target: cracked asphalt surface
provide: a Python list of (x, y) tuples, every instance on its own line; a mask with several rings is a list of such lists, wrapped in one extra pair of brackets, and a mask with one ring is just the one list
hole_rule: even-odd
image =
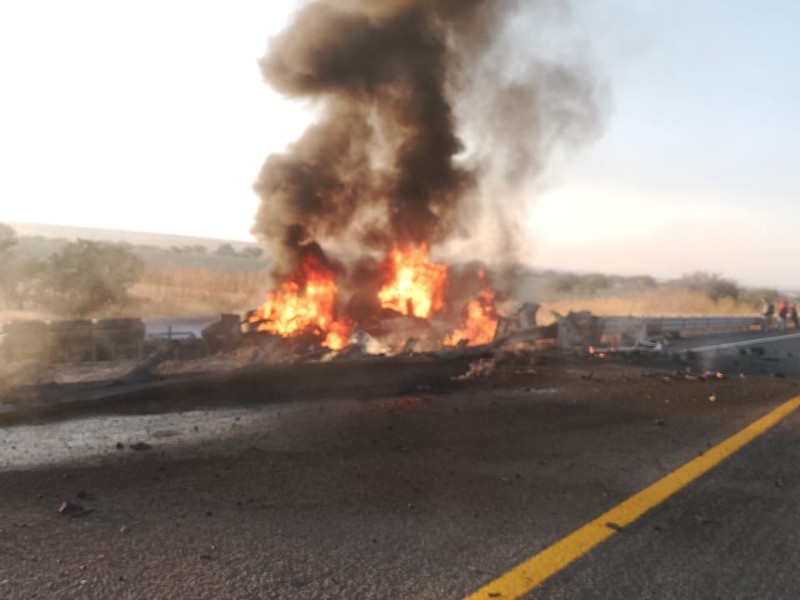
[[(800, 391), (797, 380), (733, 375), (723, 380), (687, 380), (682, 373), (634, 367), (623, 363), (536, 363), (524, 357), (502, 363), (490, 375), (436, 394), (426, 391), (399, 397), (341, 397), (157, 415), (112, 416), (0, 429), (0, 598), (459, 598), (473, 591), (738, 430)], [(530, 598), (788, 598), (800, 587), (798, 574), (798, 415), (793, 416), (530, 594)], [(80, 518), (57, 513), (63, 500), (93, 510)], [(152, 447), (137, 451), (130, 447), (138, 441)]]

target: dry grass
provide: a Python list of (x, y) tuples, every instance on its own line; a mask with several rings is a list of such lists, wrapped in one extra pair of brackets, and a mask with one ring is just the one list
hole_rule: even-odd
[[(227, 272), (196, 268), (170, 267), (149, 267), (138, 282), (129, 289), (131, 300), (126, 306), (110, 307), (94, 317), (133, 316), (144, 317), (197, 315), (244, 311), (258, 306), (271, 286), (267, 272)], [(625, 296), (543, 301), (539, 314), (540, 323), (552, 322), (552, 311), (564, 314), (570, 311), (588, 310), (597, 315), (633, 316), (756, 316), (759, 309), (748, 303), (727, 298), (715, 302), (702, 293), (673, 290), (663, 290)], [(0, 320), (55, 318), (40, 311), (0, 311)]]
[(221, 272), (204, 269), (151, 267), (147, 269), (139, 282), (133, 285), (129, 291), (132, 298), (131, 306), (127, 307), (124, 312), (133, 312), (141, 316), (164, 316), (239, 312), (258, 306), (268, 287), (267, 273), (241, 273)]
[(612, 316), (681, 316), (685, 317), (700, 316), (757, 316), (759, 311), (749, 303), (725, 297), (716, 303), (705, 294), (694, 292), (670, 290), (643, 293), (635, 296), (617, 297), (598, 297), (583, 299), (576, 299), (542, 303), (540, 314), (543, 321), (551, 321), (553, 311), (564, 314), (570, 311), (578, 311), (587, 310), (597, 315)]
[(0, 306), (0, 322), (7, 321), (30, 320), (57, 318), (58, 317), (41, 310), (25, 309), (27, 310), (12, 309)]
[[(142, 279), (130, 289), (137, 302), (137, 308), (142, 316), (164, 316), (226, 312), (239, 312), (259, 305), (270, 285), (267, 273), (227, 273), (201, 269), (171, 268), (152, 268), (147, 270)], [(758, 308), (747, 302), (724, 298), (716, 302), (703, 293), (674, 290), (657, 290), (629, 296), (599, 297), (542, 302), (539, 319), (544, 322), (554, 320), (553, 311), (565, 314), (570, 311), (588, 310), (597, 315), (636, 316), (758, 316)]]

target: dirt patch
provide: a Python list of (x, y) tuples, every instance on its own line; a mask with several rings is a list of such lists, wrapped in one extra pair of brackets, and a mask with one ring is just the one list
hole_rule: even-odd
[(62, 364), (43, 364), (38, 362), (30, 361), (11, 363), (0, 363), (0, 403), (8, 399), (14, 390), (23, 387), (31, 387), (96, 382), (112, 381), (124, 376), (136, 366), (137, 361), (127, 360), (123, 361)]

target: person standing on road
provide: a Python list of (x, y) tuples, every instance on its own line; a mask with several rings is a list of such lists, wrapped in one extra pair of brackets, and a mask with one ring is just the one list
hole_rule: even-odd
[(770, 327), (773, 314), (775, 309), (774, 306), (767, 297), (764, 297), (762, 304), (761, 310), (762, 320), (762, 328), (764, 332), (768, 331)]
[(790, 318), (794, 325), (795, 329), (800, 329), (800, 324), (798, 321), (798, 313), (797, 309), (796, 304), (792, 303), (790, 307)]
[(778, 306), (778, 319), (779, 333), (785, 333), (786, 329), (787, 318), (789, 314), (789, 306), (785, 299), (782, 299)]
[(764, 297), (761, 310), (762, 318), (762, 328), (765, 333), (769, 330), (772, 317), (774, 313), (774, 306), (767, 297)]

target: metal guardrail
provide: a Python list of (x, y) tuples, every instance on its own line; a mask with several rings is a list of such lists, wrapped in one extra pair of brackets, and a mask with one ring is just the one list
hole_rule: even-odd
[(174, 331), (170, 329), (165, 332), (154, 332), (146, 334), (148, 338), (161, 338), (169, 340), (184, 340), (197, 339), (195, 332), (185, 331)]
[(744, 329), (761, 324), (761, 319), (757, 317), (627, 317), (612, 316), (604, 318), (606, 333), (620, 333), (630, 331), (641, 327), (646, 324), (664, 332), (688, 332), (694, 330), (703, 330), (730, 331)]

